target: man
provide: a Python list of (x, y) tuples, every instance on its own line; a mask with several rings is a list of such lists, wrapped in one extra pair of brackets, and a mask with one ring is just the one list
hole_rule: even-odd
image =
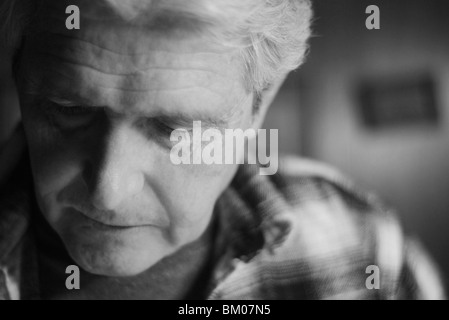
[[(274, 96), (286, 75), (302, 63), (310, 33), (311, 8), (308, 0), (225, 0), (168, 1), (132, 0), (69, 1), (51, 0), (6, 0), (3, 6), (3, 30), (13, 51), (15, 76), (20, 99), (23, 125), (29, 153), (16, 168), (3, 190), (0, 228), (0, 293), (3, 298), (22, 299), (339, 299), (359, 299), (442, 298), (443, 293), (434, 268), (416, 244), (403, 237), (396, 221), (374, 198), (357, 193), (353, 186), (331, 170), (304, 160), (285, 160), (274, 176), (259, 175), (256, 165), (173, 164), (170, 160), (171, 132), (180, 128), (190, 133), (194, 121), (201, 121), (203, 127), (220, 129), (258, 129)], [(79, 265), (80, 289), (68, 290), (66, 268)], [(80, 12), (80, 28), (67, 28), (66, 7), (76, 5)]]

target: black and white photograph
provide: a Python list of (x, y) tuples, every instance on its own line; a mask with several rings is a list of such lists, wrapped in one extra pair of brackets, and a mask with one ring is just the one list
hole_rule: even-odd
[(277, 318), (294, 305), (280, 308), (279, 300), (447, 300), (449, 276), (449, 1), (443, 0), (0, 0), (0, 300), (176, 300), (178, 304), (166, 304), (163, 312), (179, 317), (269, 316)]

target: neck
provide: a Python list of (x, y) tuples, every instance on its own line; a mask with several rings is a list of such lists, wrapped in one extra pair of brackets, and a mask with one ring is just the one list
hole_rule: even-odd
[(95, 275), (80, 269), (80, 290), (68, 290), (65, 285), (66, 280), (69, 274), (64, 273), (68, 265), (77, 265), (70, 257), (58, 235), (51, 228), (40, 213), (35, 221), (36, 233), (38, 239), (40, 290), (43, 299), (198, 299), (205, 298), (205, 292), (209, 277), (213, 239), (212, 235), (215, 234), (215, 218), (205, 232), (198, 240), (183, 247), (173, 254), (163, 259), (139, 275), (128, 277), (108, 277)]

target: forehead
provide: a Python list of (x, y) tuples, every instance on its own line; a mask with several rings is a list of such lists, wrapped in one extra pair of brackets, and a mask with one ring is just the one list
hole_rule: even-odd
[[(80, 1), (81, 25), (80, 30), (68, 30), (65, 25), (66, 18), (64, 1), (57, 5), (47, 0), (42, 7), (39, 14), (38, 32), (26, 39), (22, 64), (37, 90), (44, 93), (61, 95), (65, 98), (74, 99), (90, 105), (106, 106), (119, 110), (155, 112), (162, 107), (166, 111), (182, 108), (194, 111), (210, 110), (235, 106), (246, 96), (242, 79), (242, 71), (237, 52), (213, 42), (201, 33), (191, 31), (185, 32), (178, 28), (172, 31), (157, 30), (148, 25), (137, 23), (133, 23), (114, 14), (102, 13), (87, 6), (84, 1)], [(85, 8), (86, 15), (82, 16)]]

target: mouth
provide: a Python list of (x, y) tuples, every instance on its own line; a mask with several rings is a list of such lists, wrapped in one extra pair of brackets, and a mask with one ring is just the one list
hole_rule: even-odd
[(75, 208), (70, 208), (73, 210), (80, 216), (84, 219), (91, 225), (95, 227), (100, 229), (117, 230), (122, 230), (141, 227), (150, 226), (150, 224), (127, 224), (119, 223), (112, 221), (106, 221), (102, 219), (100, 219), (92, 215), (86, 213), (80, 210)]

